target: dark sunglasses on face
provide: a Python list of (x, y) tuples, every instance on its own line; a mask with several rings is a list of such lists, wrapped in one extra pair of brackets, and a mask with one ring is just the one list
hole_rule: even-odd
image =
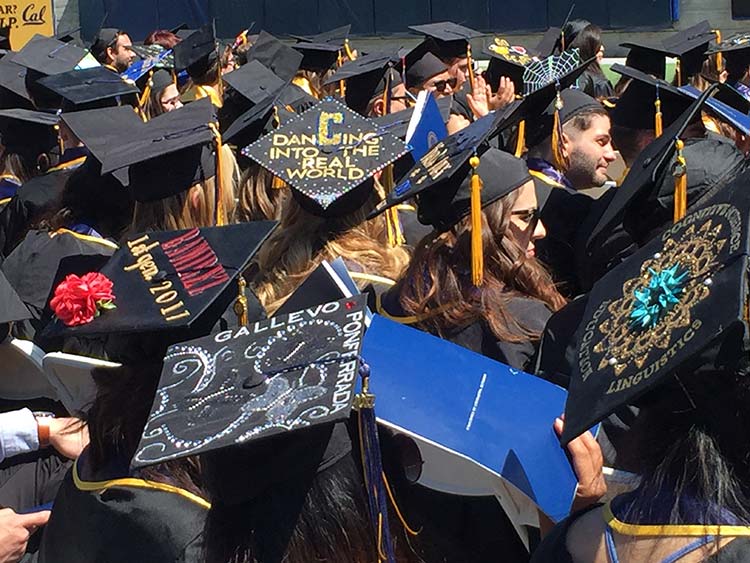
[(441, 93), (445, 91), (446, 86), (450, 86), (452, 90), (456, 89), (458, 80), (454, 77), (447, 80), (441, 80), (436, 82), (432, 85), (436, 91)]

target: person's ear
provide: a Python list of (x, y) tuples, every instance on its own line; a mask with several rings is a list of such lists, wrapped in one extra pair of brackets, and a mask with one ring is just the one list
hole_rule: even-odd
[(569, 158), (572, 152), (573, 144), (573, 140), (571, 136), (567, 133), (563, 132), (562, 134), (561, 143), (562, 153), (565, 158)]
[(373, 114), (378, 117), (385, 115), (385, 104), (382, 98), (378, 98), (373, 104), (372, 109)]
[(45, 153), (41, 153), (37, 158), (37, 166), (38, 170), (42, 173), (46, 173), (51, 166), (50, 157)]
[(201, 193), (202, 188), (199, 184), (191, 188), (189, 194), (189, 199), (191, 207), (196, 211), (200, 208), (201, 202), (200, 191)]

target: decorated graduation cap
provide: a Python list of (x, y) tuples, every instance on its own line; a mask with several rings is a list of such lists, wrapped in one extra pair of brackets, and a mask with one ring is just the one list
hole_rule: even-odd
[(538, 58), (523, 46), (510, 44), (506, 39), (495, 37), (492, 42), (485, 46), (485, 52), (491, 56), (485, 74), (485, 78), (492, 88), (496, 89), (501, 77), (510, 77), (515, 86), (515, 90), (519, 94), (524, 93), (524, 72), (526, 66)]
[(193, 185), (216, 175), (217, 170), (215, 141), (216, 133), (213, 123), (215, 114), (209, 99), (202, 99), (170, 112), (160, 115), (146, 123), (122, 131), (119, 146), (107, 155), (102, 163), (102, 172), (106, 173), (129, 167), (130, 186), (135, 200), (141, 202), (155, 201), (184, 192)]
[(272, 35), (262, 30), (246, 55), (248, 62), (256, 60), (272, 71), (281, 79), (287, 81), (291, 80), (295, 75), (300, 67), (303, 57), (302, 53), (285, 44)]
[(313, 107), (286, 123), (275, 131), (243, 149), (242, 153), (260, 164), (290, 185), (300, 204), (312, 213), (327, 216), (345, 215), (364, 204), (368, 190), (354, 191), (374, 174), (407, 152), (407, 147), (403, 142), (386, 133), (380, 133), (376, 125), (332, 98), (326, 98)]
[(157, 69), (166, 69), (170, 71), (174, 69), (174, 57), (171, 49), (167, 49), (157, 44), (143, 46), (133, 46), (133, 50), (139, 55), (139, 59), (133, 62), (127, 70), (122, 73), (122, 78), (136, 82)]
[(455, 58), (466, 58), (471, 39), (481, 38), (482, 34), (467, 27), (448, 21), (412, 26), (408, 28), (414, 32), (422, 34), (433, 39), (437, 47), (436, 54), (445, 61)]
[(68, 71), (39, 79), (38, 83), (62, 97), (64, 101), (63, 109), (68, 111), (90, 109), (107, 105), (119, 105), (124, 102), (123, 98), (130, 97), (131, 102), (135, 100), (134, 95), (138, 94), (138, 89), (133, 83), (126, 81), (117, 74), (105, 67), (100, 66), (87, 69)]
[[(364, 331), (366, 298), (355, 296), (215, 334), (173, 346), (168, 350), (153, 407), (132, 461), (133, 467), (141, 467), (196, 454), (203, 454), (231, 447), (251, 447), (259, 443), (289, 436), (295, 431), (301, 431), (347, 419), (352, 407), (359, 361), (358, 356)], [(254, 479), (244, 473), (242, 488), (226, 487), (227, 492), (235, 490), (234, 496), (220, 495), (224, 503), (244, 501), (262, 492), (261, 480), (267, 486), (279, 478), (278, 473), (254, 463), (258, 471)], [(188, 374), (181, 366), (197, 361), (207, 371), (193, 370)], [(216, 365), (203, 364), (200, 358), (217, 357)], [(300, 464), (306, 455), (295, 448)], [(249, 362), (246, 350), (256, 350)], [(342, 371), (352, 376), (342, 380)], [(243, 466), (243, 473), (252, 469)], [(209, 377), (204, 386), (199, 383)]]
[(40, 154), (48, 152), (57, 145), (57, 134), (55, 128), (58, 122), (58, 116), (50, 113), (20, 108), (0, 110), (0, 140), (5, 148), (5, 152), (27, 154), (31, 161), (35, 161)]
[(636, 69), (614, 64), (612, 71), (632, 79), (618, 100), (616, 106), (610, 114), (613, 124), (623, 127), (634, 129), (654, 130), (656, 137), (661, 135), (664, 127), (672, 124), (692, 103), (693, 99), (678, 88), (663, 80), (658, 79)]
[(748, 353), (747, 280), (748, 256), (748, 196), (740, 183), (719, 192), (716, 198), (687, 216), (606, 275), (593, 286), (576, 334), (576, 351), (566, 409), (565, 428), (560, 441), (566, 443), (621, 406), (635, 404), (646, 393), (683, 375), (701, 373), (708, 377), (721, 377), (721, 372), (732, 372)]
[(180, 42), (174, 46), (173, 50), (175, 71), (179, 71), (186, 70), (190, 76), (200, 76), (206, 73), (213, 63), (217, 61), (218, 55), (217, 45), (214, 26), (212, 22), (202, 27), (185, 38)]
[(404, 57), (405, 75), (407, 88), (421, 88), (423, 84), (433, 77), (446, 71), (449, 67), (435, 54), (437, 48), (434, 41), (428, 38), (413, 49)]
[(111, 301), (115, 307), (103, 311), (89, 322), (69, 325), (57, 318), (44, 329), (45, 337), (65, 337), (85, 335), (134, 334), (168, 331), (205, 334), (226, 309), (237, 292), (229, 290), (237, 276), (245, 269), (253, 256), (277, 224), (265, 221), (244, 223), (233, 225), (176, 231), (151, 232), (128, 237), (105, 265), (98, 272), (111, 283)]
[(348, 106), (362, 115), (366, 115), (369, 102), (377, 96), (382, 96), (387, 106), (393, 87), (401, 83), (401, 77), (393, 68), (397, 61), (397, 56), (393, 53), (371, 53), (345, 63), (323, 84), (327, 85), (346, 80), (345, 94), (344, 98)]

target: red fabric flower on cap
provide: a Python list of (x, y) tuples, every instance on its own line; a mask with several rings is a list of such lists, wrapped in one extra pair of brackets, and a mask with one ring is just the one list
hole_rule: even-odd
[(100, 310), (107, 310), (116, 308), (113, 302), (116, 298), (112, 292), (113, 285), (112, 281), (102, 274), (96, 272), (86, 274), (81, 277), (74, 274), (69, 275), (56, 287), (50, 306), (57, 317), (67, 326), (77, 326), (89, 323), (100, 314)]

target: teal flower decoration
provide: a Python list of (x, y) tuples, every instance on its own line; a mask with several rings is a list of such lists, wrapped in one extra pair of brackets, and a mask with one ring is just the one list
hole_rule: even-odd
[(658, 272), (651, 268), (647, 269), (651, 276), (648, 286), (642, 286), (635, 289), (634, 294), (635, 301), (630, 316), (630, 326), (631, 330), (643, 331), (654, 328), (679, 301), (679, 297), (684, 290), (689, 272), (678, 263), (668, 269)]

